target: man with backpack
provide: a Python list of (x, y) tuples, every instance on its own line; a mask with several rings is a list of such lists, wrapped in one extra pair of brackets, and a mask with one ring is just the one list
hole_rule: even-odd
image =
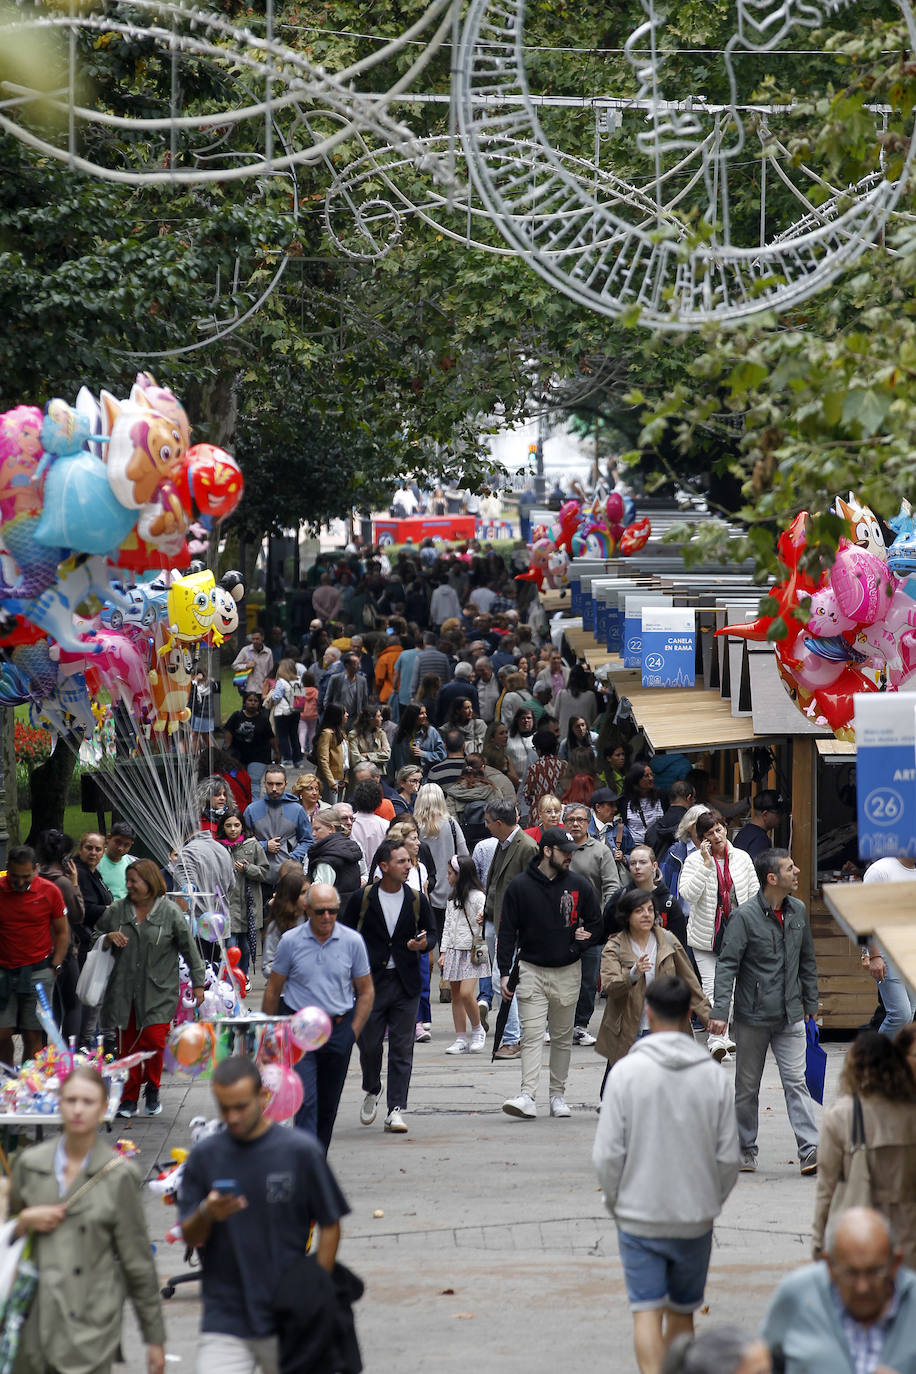
[(374, 857), (383, 877), (351, 896), (341, 917), (343, 924), (361, 934), (367, 948), (374, 989), (374, 1004), (358, 1040), (364, 1097), (359, 1118), (366, 1127), (374, 1123), (382, 1090), (382, 1062), (385, 1034), (388, 1038), (386, 1131), (406, 1134), (408, 1127), (404, 1119), (411, 1075), (420, 991), (420, 960), (434, 947), (437, 937), (435, 920), (427, 898), (406, 885), (411, 861), (405, 845), (385, 840)]

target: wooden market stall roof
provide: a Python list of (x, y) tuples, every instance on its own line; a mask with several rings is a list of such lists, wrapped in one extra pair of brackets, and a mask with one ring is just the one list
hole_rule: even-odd
[(747, 717), (733, 717), (729, 702), (723, 700), (718, 690), (699, 688), (669, 688), (651, 689), (638, 686), (630, 687), (618, 679), (615, 685), (619, 696), (629, 699), (637, 722), (655, 753), (671, 749), (722, 748), (752, 745), (756, 739), (752, 721)]
[(851, 939), (860, 945), (875, 944), (890, 963), (896, 968), (912, 990), (916, 991), (916, 882), (856, 884), (826, 884), (823, 888), (823, 897), (835, 919)]

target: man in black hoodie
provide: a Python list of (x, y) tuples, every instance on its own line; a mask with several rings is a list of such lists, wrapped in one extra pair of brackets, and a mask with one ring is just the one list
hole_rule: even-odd
[[(569, 871), (571, 855), (577, 847), (574, 839), (561, 827), (548, 827), (542, 834), (537, 853), (526, 870), (510, 882), (504, 896), (497, 948), (497, 963), (501, 970), (510, 969), (517, 946), (519, 959), (517, 995), (522, 1032), (521, 1047), (522, 1082), (520, 1095), (503, 1103), (505, 1113), (523, 1120), (537, 1117), (536, 1099), (541, 1069), (545, 1028), (550, 1022), (550, 1116), (570, 1117), (570, 1111), (564, 1097), (571, 1053), (574, 1017), (581, 981), (580, 956), (601, 933), (601, 913), (592, 883)], [(501, 976), (502, 997), (507, 1000), (512, 996), (509, 976)]]

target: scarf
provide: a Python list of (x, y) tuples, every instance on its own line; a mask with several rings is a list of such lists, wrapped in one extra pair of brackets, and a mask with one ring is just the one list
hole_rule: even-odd
[[(245, 927), (245, 933), (250, 955), (250, 974), (253, 975), (255, 971), (257, 947), (257, 934), (255, 916), (254, 894), (252, 884), (243, 872), (240, 876), (243, 880)], [(248, 837), (241, 835), (234, 841), (224, 837), (219, 840), (220, 844), (229, 851), (240, 848)]]
[(712, 856), (715, 864), (717, 877), (717, 903), (712, 951), (716, 955), (720, 951), (726, 925), (732, 910), (732, 900), (734, 889), (730, 873), (728, 854), (727, 850), (722, 864), (715, 855)]

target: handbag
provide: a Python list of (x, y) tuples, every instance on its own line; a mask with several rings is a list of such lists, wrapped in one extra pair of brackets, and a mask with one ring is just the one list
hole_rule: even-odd
[(482, 964), (488, 960), (488, 951), (484, 935), (479, 933), (475, 933), (474, 928), (466, 911), (462, 908), (463, 913), (471, 931), (472, 937), (472, 944), (470, 952), (471, 961), (476, 964)]
[(108, 983), (114, 968), (114, 956), (111, 950), (103, 947), (103, 940), (99, 940), (89, 953), (76, 985), (76, 994), (79, 1001), (91, 1009), (100, 1006), (103, 1000)]
[(861, 1102), (858, 1096), (853, 1096), (853, 1103), (850, 1142), (851, 1158), (847, 1177), (839, 1181), (834, 1191), (828, 1214), (828, 1226), (833, 1219), (852, 1207), (872, 1207), (872, 1195), (870, 1169), (864, 1127), (864, 1119)]

